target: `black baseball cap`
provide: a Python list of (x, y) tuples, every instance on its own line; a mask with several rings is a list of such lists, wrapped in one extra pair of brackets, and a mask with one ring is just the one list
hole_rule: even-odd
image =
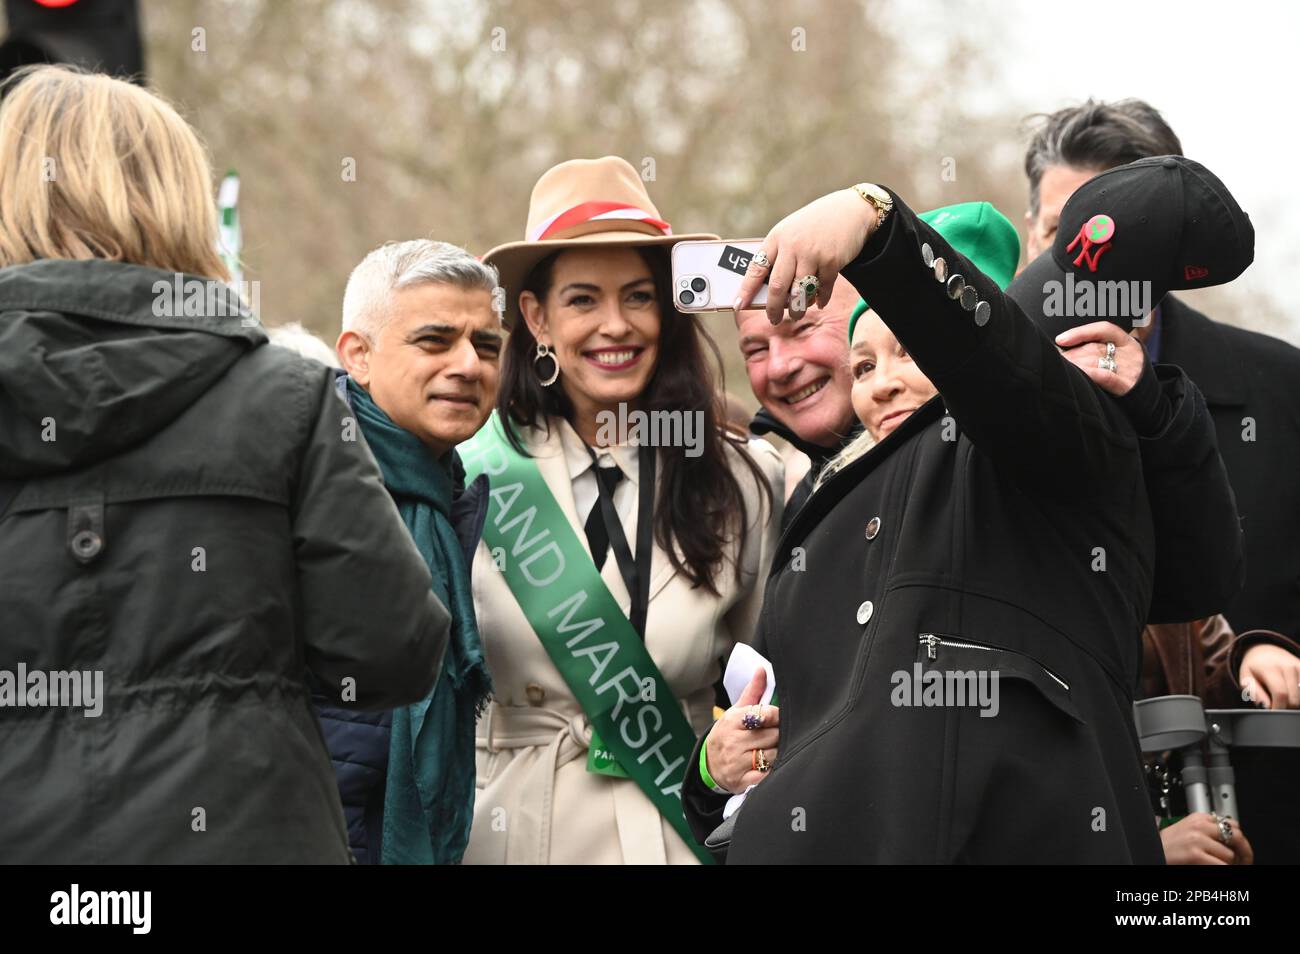
[(1169, 291), (1222, 285), (1238, 277), (1254, 260), (1254, 231), (1250, 221), (1221, 180), (1198, 162), (1179, 156), (1148, 157), (1101, 173), (1081, 186), (1064, 205), (1053, 245), (1025, 268), (1005, 291), (1052, 338), (1071, 327), (1106, 319), (1130, 331)]

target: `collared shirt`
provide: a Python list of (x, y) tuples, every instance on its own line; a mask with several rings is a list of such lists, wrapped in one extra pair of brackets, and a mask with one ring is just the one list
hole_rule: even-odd
[[(595, 475), (592, 470), (592, 461), (584, 442), (567, 420), (559, 423), (563, 449), (567, 467), (572, 483), (575, 507), (580, 525), (584, 525), (599, 500), (599, 492)], [(613, 501), (621, 523), (631, 545), (630, 525), (634, 518), (637, 505), (638, 473), (638, 449), (636, 445), (628, 444), (592, 448), (601, 467), (615, 464), (623, 471), (624, 477), (615, 487)]]

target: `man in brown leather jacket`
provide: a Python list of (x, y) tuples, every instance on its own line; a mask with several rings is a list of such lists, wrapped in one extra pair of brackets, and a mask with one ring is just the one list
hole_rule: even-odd
[(1144, 698), (1174, 694), (1188, 694), (1200, 697), (1208, 709), (1238, 707), (1242, 701), (1256, 702), (1270, 708), (1300, 708), (1300, 680), (1290, 679), (1285, 671), (1288, 666), (1300, 668), (1300, 645), (1279, 633), (1260, 629), (1235, 636), (1225, 617), (1217, 615), (1185, 623), (1149, 625), (1143, 632), (1144, 653), (1143, 657), (1142, 694)]

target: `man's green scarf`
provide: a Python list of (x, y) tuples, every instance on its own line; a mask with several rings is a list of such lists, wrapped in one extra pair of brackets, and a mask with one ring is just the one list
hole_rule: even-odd
[(475, 723), (492, 690), (474, 614), (469, 572), (461, 545), (449, 518), (453, 497), (452, 451), (439, 460), (416, 436), (397, 426), (355, 381), (348, 379), (349, 396), (363, 434), (380, 467), (384, 483), (433, 578), (432, 589), (452, 615), (452, 630), (440, 673), (431, 693), (419, 702), (393, 711), (383, 826), (381, 859), (384, 864), (444, 864), (460, 862), (468, 841), (475, 797)]

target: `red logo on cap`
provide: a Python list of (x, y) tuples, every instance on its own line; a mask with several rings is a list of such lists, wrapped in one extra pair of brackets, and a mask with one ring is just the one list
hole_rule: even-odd
[(1076, 246), (1082, 245), (1079, 254), (1072, 263), (1077, 266), (1085, 262), (1091, 272), (1096, 272), (1100, 255), (1113, 246), (1112, 240), (1115, 233), (1115, 224), (1113, 219), (1103, 214), (1096, 214), (1080, 227), (1079, 233), (1067, 247), (1067, 252), (1073, 252)]
[(1209, 275), (1209, 269), (1202, 266), (1186, 265), (1184, 271), (1184, 276), (1185, 280), (1196, 280), (1204, 278)]

